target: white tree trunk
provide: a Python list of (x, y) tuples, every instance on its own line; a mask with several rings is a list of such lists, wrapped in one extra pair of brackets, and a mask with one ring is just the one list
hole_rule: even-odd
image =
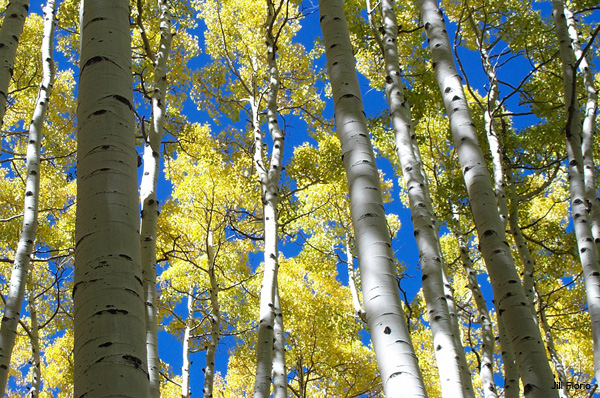
[(37, 308), (35, 302), (35, 293), (33, 289), (29, 292), (28, 307), (31, 325), (30, 326), (29, 334), (31, 345), (31, 351), (32, 355), (31, 362), (31, 386), (28, 394), (28, 398), (39, 398), (41, 391), (41, 364), (40, 355), (39, 332), (39, 326), (37, 316)]
[(188, 313), (185, 322), (183, 341), (182, 354), (183, 358), (182, 365), (181, 398), (189, 398), (191, 394), (190, 391), (190, 346), (189, 348), (190, 343), (193, 318), (193, 288), (191, 288), (187, 295), (187, 311)]
[(590, 219), (592, 231), (596, 245), (597, 253), (600, 253), (600, 201), (597, 197), (597, 191), (595, 181), (595, 169), (593, 157), (593, 136), (594, 132), (598, 98), (597, 92), (594, 85), (594, 76), (579, 41), (579, 35), (575, 23), (575, 19), (573, 14), (569, 8), (565, 6), (564, 11), (567, 22), (569, 36), (571, 40), (571, 44), (576, 60), (579, 61), (579, 69), (582, 75), (587, 98), (584, 118), (581, 130), (584, 180), (586, 195), (589, 202), (590, 210)]
[(494, 360), (493, 356), (495, 343), (492, 324), (488, 308), (479, 284), (477, 280), (477, 276), (470, 256), (467, 242), (460, 225), (460, 220), (457, 212), (455, 212), (455, 218), (451, 221), (450, 226), (457, 240), (459, 248), (461, 262), (466, 273), (469, 290), (471, 291), (479, 314), (478, 318), (481, 327), (482, 341), (480, 354), (481, 360), (479, 372), (484, 393), (485, 398), (497, 398), (498, 395), (494, 378), (494, 372), (493, 368)]
[(423, 292), (428, 312), (440, 382), (443, 396), (454, 397), (475, 397), (468, 367), (464, 358), (464, 350), (461, 344), (457, 344), (460, 340), (458, 334), (458, 321), (454, 329), (449, 309), (449, 301), (453, 301), (452, 291), (446, 292), (445, 286), (451, 286), (444, 281), (443, 260), (437, 233), (435, 214), (430, 210), (433, 208), (421, 164), (415, 155), (415, 146), (416, 136), (412, 125), (410, 110), (405, 99), (398, 56), (397, 36), (398, 28), (396, 20), (395, 7), (393, 0), (383, 0), (381, 4), (383, 17), (383, 45), (386, 74), (386, 91), (395, 139), (397, 153), (407, 190), (414, 229), (414, 235), (417, 243), (422, 273)]
[(144, 297), (140, 255), (139, 210), (137, 179), (137, 157), (135, 148), (130, 37), (129, 2), (124, 0), (84, 0), (82, 6), (80, 68), (79, 76), (77, 172), (78, 176), (76, 226), (75, 270), (73, 291), (74, 309), (74, 396), (90, 398), (110, 396), (131, 397), (149, 396), (146, 359)]
[(501, 317), (497, 314), (498, 335), (497, 339), (499, 342), (504, 372), (504, 387), (503, 392), (505, 398), (519, 398), (520, 394), (520, 388), (519, 375), (511, 343), (507, 332)]
[(284, 2), (276, 7), (271, 0), (267, 0), (268, 12), (266, 26), (266, 34), (267, 58), (269, 73), (269, 88), (267, 98), (267, 124), (273, 143), (270, 161), (268, 167), (264, 161), (262, 133), (260, 129), (258, 117), (258, 105), (253, 102), (254, 150), (255, 166), (261, 182), (263, 209), (264, 235), (264, 269), (261, 293), (257, 347), (257, 368), (255, 381), (254, 398), (269, 398), (274, 355), (273, 348), (273, 332), (275, 317), (274, 309), (277, 292), (278, 252), (278, 221), (279, 181), (281, 173), (284, 145), (284, 136), (278, 124), (277, 100), (280, 82), (279, 72), (277, 64), (276, 25), (277, 16)]
[(285, 338), (283, 320), (280, 303), (279, 290), (277, 286), (275, 293), (274, 306), (274, 344), (273, 367), (273, 398), (287, 398), (287, 375), (285, 359)]
[[(36, 238), (38, 222), (40, 172), (40, 154), (43, 126), (54, 79), (55, 71), (52, 52), (53, 48), (54, 24), (55, 1), (49, 0), (44, 10), (44, 30), (41, 51), (43, 70), (43, 75), (29, 128), (29, 137), (26, 156), (27, 171), (25, 185), (23, 224), (11, 274), (10, 284), (0, 328), (0, 394), (4, 394), (8, 379), (8, 374), (12, 352), (14, 347), (19, 319), (25, 293), (25, 287), (29, 272), (31, 256), (33, 251)], [(22, 18), (17, 16), (11, 17), (7, 15), (0, 31), (0, 39), (5, 25), (9, 25)], [(0, 104), (0, 108), (4, 111), (4, 106)], [(0, 98), (4, 98), (0, 91)], [(26, 18), (23, 13), (22, 19)], [(0, 51), (5, 49), (1, 46)]]
[(24, 25), (28, 11), (29, 5), (29, 0), (13, 0), (8, 2), (6, 9), (4, 11), (4, 17), (0, 29), (0, 130), (2, 130), (7, 103), (9, 86), (11, 81), (18, 44)]
[(344, 12), (344, 3), (340, 0), (319, 0), (321, 30), (323, 34), (330, 81), (332, 87), (337, 133), (340, 140), (350, 196), (351, 212), (361, 277), (363, 296), (368, 325), (380, 372), (384, 392), (387, 398), (427, 396), (407, 326), (396, 282), (396, 276), (390, 238), (386, 223), (378, 172), (367, 128), (349, 35)]
[(152, 121), (145, 142), (143, 157), (143, 173), (140, 186), (140, 199), (142, 207), (141, 216), (141, 256), (144, 285), (144, 293), (146, 317), (146, 343), (149, 378), (150, 398), (160, 398), (160, 362), (158, 352), (157, 323), (156, 306), (157, 299), (156, 278), (156, 243), (158, 212), (157, 185), (160, 163), (160, 148), (163, 131), (167, 84), (167, 60), (169, 56), (172, 38), (171, 27), (171, 16), (167, 0), (159, 0), (161, 38), (159, 48), (154, 57), (154, 88), (152, 96)]
[(544, 332), (546, 345), (560, 382), (561, 388), (558, 390), (560, 398), (568, 398), (570, 395), (567, 386), (567, 378), (564, 366), (555, 346), (551, 329), (546, 317), (544, 304), (540, 298), (538, 298), (538, 306), (540, 317), (540, 323)]
[(217, 280), (215, 269), (215, 255), (211, 230), (207, 235), (207, 245), (208, 267), (210, 283), (210, 295), (211, 313), (209, 317), (211, 324), (211, 333), (206, 355), (206, 361), (204, 387), (203, 392), (204, 398), (213, 398), (213, 391), (215, 368), (215, 357), (216, 351), (220, 337), (221, 323), (220, 308), (218, 299), (219, 287)]
[(346, 260), (348, 272), (348, 282), (353, 302), (353, 306), (356, 316), (366, 323), (365, 311), (361, 303), (356, 285), (356, 279), (354, 265), (354, 258), (352, 254), (350, 242), (350, 236), (348, 232), (346, 235)]
[(481, 249), (488, 271), (496, 300), (498, 314), (502, 317), (515, 352), (517, 365), (524, 385), (524, 393), (531, 397), (552, 397), (557, 395), (553, 388), (553, 376), (546, 355), (540, 332), (532, 317), (511, 255), (497, 207), (489, 173), (477, 139), (460, 78), (456, 70), (442, 12), (434, 0), (418, 0), (422, 19), (429, 41), (435, 73), (448, 115), (455, 144), (470, 199), (471, 208), (479, 239)]
[(568, 33), (563, 0), (553, 0), (553, 13), (559, 45), (563, 71), (565, 109), (567, 117), (567, 124), (565, 128), (571, 208), (574, 225), (574, 229), (584, 276), (589, 315), (590, 315), (593, 340), (595, 372), (596, 379), (600, 379), (600, 268), (596, 247), (589, 222), (587, 200), (584, 179), (584, 165), (582, 152), (581, 131), (581, 119), (575, 91), (575, 68), (572, 50)]

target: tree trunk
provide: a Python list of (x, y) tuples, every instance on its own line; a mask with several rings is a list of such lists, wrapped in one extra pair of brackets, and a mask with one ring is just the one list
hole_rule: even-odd
[(256, 169), (260, 179), (262, 192), (264, 231), (264, 263), (263, 284), (261, 289), (260, 312), (257, 347), (257, 367), (255, 383), (254, 398), (268, 398), (273, 368), (273, 342), (274, 338), (273, 331), (275, 319), (275, 299), (278, 295), (277, 288), (278, 256), (278, 221), (279, 181), (281, 173), (284, 145), (284, 136), (278, 124), (277, 100), (280, 83), (279, 71), (277, 65), (276, 22), (277, 16), (284, 3), (283, 1), (276, 7), (271, 0), (267, 0), (268, 13), (265, 34), (266, 38), (269, 85), (267, 100), (267, 123), (273, 143), (270, 162), (268, 166), (264, 163), (262, 133), (258, 124), (258, 111), (256, 103), (253, 107), (254, 140), (255, 152), (254, 156)]
[(14, 65), (19, 39), (22, 33), (29, 6), (29, 0), (11, 0), (8, 4), (4, 12), (4, 17), (0, 29), (0, 131), (3, 127), (8, 97), (8, 92), (13, 72)]
[(348, 282), (350, 290), (352, 296), (353, 306), (356, 316), (364, 322), (366, 321), (365, 311), (361, 303), (356, 285), (355, 279), (354, 258), (352, 254), (350, 243), (350, 234), (346, 232), (346, 260), (348, 272)]
[(28, 398), (39, 398), (41, 391), (41, 364), (40, 355), (39, 332), (39, 328), (37, 316), (37, 310), (35, 302), (35, 294), (33, 289), (30, 290), (28, 302), (28, 308), (30, 316), (31, 325), (30, 326), (29, 334), (31, 345), (31, 351), (32, 355), (31, 362), (31, 386), (28, 394)]
[(564, 9), (565, 16), (567, 20), (568, 30), (572, 48), (576, 59), (579, 63), (579, 68), (581, 72), (587, 97), (584, 119), (581, 132), (582, 142), (583, 168), (586, 195), (590, 208), (590, 217), (592, 232), (596, 245), (597, 253), (600, 253), (600, 201), (597, 197), (597, 191), (595, 181), (595, 169), (593, 157), (593, 136), (594, 132), (598, 98), (597, 92), (594, 86), (594, 77), (579, 41), (579, 35), (575, 23), (574, 15), (565, 4)]
[(190, 357), (190, 343), (193, 318), (193, 288), (191, 288), (187, 295), (187, 311), (188, 313), (185, 322), (185, 326), (183, 340), (182, 355), (183, 353), (182, 369), (181, 398), (190, 398), (190, 364), (191, 366)]
[(273, 367), (273, 398), (287, 398), (287, 375), (285, 359), (285, 335), (278, 286), (275, 291), (274, 310), (274, 344)]
[(423, 293), (427, 307), (437, 365), (443, 396), (462, 397), (474, 397), (470, 373), (464, 355), (464, 348), (459, 343), (457, 317), (455, 331), (449, 309), (449, 301), (454, 301), (451, 290), (446, 296), (445, 286), (451, 286), (445, 283), (443, 259), (436, 227), (437, 221), (432, 211), (431, 198), (425, 182), (422, 166), (415, 155), (416, 137), (412, 124), (410, 110), (405, 99), (398, 56), (397, 37), (398, 28), (396, 20), (395, 7), (393, 0), (383, 0), (381, 4), (382, 9), (384, 34), (383, 41), (384, 58), (386, 73), (386, 91), (395, 139), (397, 153), (407, 190), (414, 229), (414, 235), (417, 243), (422, 273)]
[(160, 398), (160, 362), (158, 352), (157, 323), (156, 306), (157, 299), (156, 280), (156, 240), (158, 215), (157, 184), (160, 165), (160, 148), (163, 131), (167, 84), (166, 76), (167, 72), (167, 60), (169, 56), (172, 37), (171, 30), (171, 18), (168, 1), (164, 0), (159, 0), (161, 37), (159, 47), (154, 58), (154, 89), (152, 95), (152, 119), (148, 134), (145, 138), (145, 143), (143, 157), (143, 173), (140, 186), (140, 198), (142, 206), (141, 217), (141, 256), (144, 285), (144, 293), (146, 317), (146, 343), (149, 379), (150, 398)]
[[(0, 330), (0, 394), (4, 394), (7, 385), (9, 368), (25, 292), (25, 287), (27, 280), (38, 227), (39, 190), (40, 180), (40, 155), (43, 126), (51, 92), (54, 80), (55, 71), (52, 52), (53, 48), (54, 24), (55, 1), (49, 0), (44, 10), (44, 30), (41, 51), (43, 70), (43, 76), (35, 103), (35, 107), (29, 128), (29, 134), (26, 158), (27, 171), (25, 184), (24, 207), (24, 213), (21, 233), (15, 256), (8, 293), (5, 302), (4, 314), (1, 321)], [(20, 34), (25, 17), (11, 16), (6, 15), (0, 32), (0, 41), (6, 25), (10, 26), (20, 20), (21, 26), (18, 34)], [(6, 92), (0, 87), (0, 99), (7, 99), (2, 94)], [(5, 51), (5, 47), (0, 46), (0, 54)], [(0, 104), (0, 108), (4, 113), (4, 105)], [(14, 3), (8, 7), (14, 10)]]
[(344, 3), (340, 0), (319, 0), (321, 29), (323, 33), (330, 81), (332, 86), (337, 132), (341, 144), (350, 197), (351, 213), (360, 269), (363, 295), (368, 325), (381, 376), (384, 393), (388, 398), (405, 397), (427, 397), (407, 326), (396, 282), (396, 272), (391, 250), (391, 242), (386, 222), (379, 178), (365, 117), (344, 10)]
[(494, 361), (493, 355), (494, 351), (494, 339), (493, 328), (487, 305), (477, 279), (477, 275), (474, 268), (469, 252), (468, 244), (461, 228), (458, 214), (455, 211), (455, 217), (450, 223), (450, 227), (457, 240), (459, 248), (461, 262), (466, 273), (467, 277), (468, 286), (473, 296), (479, 315), (478, 319), (481, 327), (482, 338), (481, 353), (481, 362), (479, 365), (479, 372), (484, 393), (485, 398), (496, 398), (498, 396), (494, 379), (494, 371), (493, 367)]
[(582, 152), (581, 131), (581, 119), (576, 96), (575, 63), (568, 33), (563, 0), (553, 0), (553, 13), (559, 45), (563, 71), (565, 109), (567, 118), (565, 129), (570, 197), (574, 229), (584, 276), (589, 315), (590, 315), (593, 340), (595, 372), (596, 379), (600, 379), (600, 266), (598, 262), (598, 255), (588, 216), (588, 210), (586, 193), (584, 181), (584, 165)]
[(553, 388), (553, 377), (546, 355), (540, 332), (532, 317), (509, 249), (504, 230), (499, 214), (488, 170), (477, 139), (460, 78), (456, 71), (447, 32), (441, 11), (434, 0), (418, 0), (422, 19), (429, 41), (436, 76), (448, 115), (455, 145), (461, 165), (470, 200), (471, 208), (479, 239), (481, 249), (489, 274), (499, 315), (504, 322), (516, 356), (516, 361), (524, 386), (524, 394), (533, 397), (548, 397), (557, 396)]
[(108, 396), (131, 397), (149, 396), (148, 375), (146, 361), (144, 297), (140, 255), (139, 212), (137, 177), (137, 156), (135, 148), (130, 37), (129, 2), (124, 0), (85, 0), (82, 5), (80, 68), (79, 74), (77, 171), (78, 177), (76, 223), (75, 269), (73, 294), (74, 306), (74, 396), (90, 398)]
[(551, 328), (547, 320), (544, 305), (540, 297), (537, 301), (540, 317), (540, 323), (544, 332), (546, 345), (560, 382), (561, 388), (558, 390), (560, 398), (569, 398), (570, 396), (567, 386), (567, 378), (564, 366), (560, 357), (555, 347)]
[(210, 295), (211, 313), (209, 317), (211, 324), (211, 333), (206, 355), (206, 362), (204, 388), (203, 390), (204, 398), (213, 398), (213, 391), (215, 368), (215, 357), (216, 351), (220, 337), (221, 323), (220, 307), (218, 299), (219, 287), (216, 276), (215, 269), (215, 255), (212, 237), (212, 231), (208, 231), (207, 238), (207, 245), (208, 267), (210, 283)]

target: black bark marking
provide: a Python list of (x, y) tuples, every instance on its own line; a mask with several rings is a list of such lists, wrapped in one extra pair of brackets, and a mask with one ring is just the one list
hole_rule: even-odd
[(384, 334), (385, 334), (389, 335), (391, 332), (391, 330), (387, 325), (384, 330)]
[(142, 363), (143, 363), (141, 359), (131, 355), (123, 355), (122, 358), (133, 365), (134, 367), (139, 368), (141, 367)]
[(110, 346), (114, 343), (111, 342), (108, 342), (98, 345), (98, 348), (102, 348)]
[(378, 215), (374, 213), (366, 213), (364, 214), (359, 217), (359, 221), (360, 220), (371, 217), (378, 217)]

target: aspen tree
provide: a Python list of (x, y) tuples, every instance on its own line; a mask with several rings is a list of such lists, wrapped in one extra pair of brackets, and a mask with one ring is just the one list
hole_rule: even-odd
[(194, 302), (193, 295), (194, 290), (193, 287), (187, 292), (187, 316), (185, 320), (185, 324), (182, 349), (183, 358), (181, 372), (182, 370), (181, 394), (181, 398), (189, 398), (191, 394), (190, 391), (190, 367), (191, 363), (190, 358), (190, 346), (191, 334), (193, 327), (193, 322), (194, 318), (193, 313)]
[(342, 148), (342, 154), (350, 196), (351, 212), (360, 269), (362, 288), (367, 321), (381, 376), (384, 392), (387, 398), (404, 397), (423, 397), (427, 396), (406, 323), (396, 283), (396, 274), (391, 251), (390, 235), (386, 224), (378, 172), (367, 128), (349, 35), (344, 12), (344, 3), (338, 0), (319, 0), (321, 30), (323, 34), (328, 68), (333, 94), (337, 132)]
[(397, 154), (407, 189), (415, 237), (419, 251), (419, 256), (422, 272), (423, 293), (428, 311), (428, 316), (433, 338), (436, 359), (443, 395), (450, 397), (474, 397), (471, 375), (464, 356), (464, 351), (459, 337), (455, 333), (448, 306), (452, 296), (447, 296), (444, 288), (443, 261), (436, 225), (437, 221), (433, 212), (433, 208), (420, 157), (417, 153), (416, 137), (412, 124), (410, 109), (404, 93), (398, 56), (397, 35), (398, 29), (393, 0), (382, 0), (381, 5), (383, 20), (383, 51), (386, 73), (386, 92), (395, 139)]
[[(284, 135), (279, 126), (278, 118), (277, 101), (280, 82), (279, 72), (277, 64), (277, 40), (279, 36), (278, 17), (284, 16), (283, 24), (287, 23), (288, 0), (267, 0), (267, 17), (265, 33), (267, 52), (267, 62), (269, 81), (267, 99), (267, 124), (273, 143), (270, 161), (268, 165), (264, 162), (262, 132), (258, 123), (258, 114), (257, 104), (253, 104), (254, 136), (254, 151), (255, 166), (260, 180), (263, 204), (264, 240), (264, 267), (261, 293), (258, 334), (258, 339), (256, 347), (257, 363), (254, 398), (265, 398), (269, 396), (274, 356), (273, 348), (275, 313), (275, 300), (278, 295), (277, 286), (278, 258), (279, 254), (278, 243), (278, 222), (279, 180), (281, 175), (284, 145)], [(274, 387), (274, 395), (278, 396), (285, 395), (286, 384), (277, 383)], [(277, 357), (279, 361), (283, 360), (283, 369), (285, 362), (281, 350)], [(281, 363), (278, 368), (281, 372)]]
[[(38, 223), (40, 175), (40, 156), (43, 127), (55, 76), (55, 67), (53, 59), (54, 17), (56, 2), (52, 0), (48, 0), (44, 10), (44, 27), (41, 52), (43, 69), (43, 76), (35, 103), (35, 107), (29, 128), (29, 134), (26, 158), (27, 169), (26, 173), (24, 203), (24, 214), (21, 232), (15, 256), (10, 282), (8, 295), (5, 299), (4, 311), (0, 327), (0, 394), (4, 394), (7, 385), (10, 362), (13, 350), (29, 272), (31, 257), (36, 239)], [(10, 21), (19, 17), (5, 17), (5, 25)], [(0, 99), (4, 98), (0, 92)], [(5, 110), (1, 103), (0, 108)]]
[[(597, 253), (600, 253), (600, 201), (597, 197), (597, 191), (595, 181), (595, 170), (593, 154), (593, 136), (595, 125), (596, 114), (598, 105), (598, 95), (594, 85), (594, 77), (586, 56), (581, 46), (579, 39), (579, 33), (576, 27), (575, 20), (573, 13), (565, 3), (564, 8), (564, 12), (567, 22), (569, 36), (571, 40), (571, 45), (581, 73), (583, 78), (584, 86), (587, 97), (585, 108), (585, 114), (582, 126), (581, 132), (583, 164), (583, 175), (586, 195), (590, 208), (590, 219), (592, 231), (596, 245)], [(596, 32), (600, 29), (597, 27)]]
[(516, 356), (516, 361), (524, 387), (524, 394), (533, 397), (551, 397), (557, 395), (553, 388), (553, 377), (547, 359), (540, 332), (528, 306), (508, 245), (496, 203), (489, 173), (478, 142), (460, 78), (456, 70), (442, 12), (434, 0), (418, 0), (422, 20), (429, 42), (434, 70), (447, 112), (456, 149), (469, 195), (472, 213), (478, 234), (481, 251), (487, 267), (496, 301), (497, 311), (505, 326)]
[(600, 379), (600, 267), (595, 243), (590, 224), (584, 177), (584, 171), (585, 165), (583, 160), (581, 134), (581, 119), (575, 89), (576, 85), (575, 78), (576, 67), (567, 26), (564, 3), (562, 0), (553, 0), (552, 5), (557, 37), (559, 44), (563, 75), (564, 104), (566, 113), (566, 121), (565, 132), (568, 166), (569, 185), (571, 208), (575, 234), (585, 281), (585, 287), (588, 304), (588, 310), (591, 320), (591, 325), (593, 340), (595, 372), (596, 379)]
[(13, 75), (13, 70), (19, 39), (22, 33), (29, 6), (29, 0), (13, 0), (8, 2), (7, 6), (4, 12), (4, 18), (0, 30), (0, 130), (3, 126), (9, 92), (8, 92), (11, 79)]
[(479, 316), (478, 316), (482, 331), (482, 337), (481, 360), (479, 372), (484, 393), (485, 398), (494, 398), (498, 396), (494, 379), (494, 372), (493, 368), (494, 360), (493, 356), (494, 350), (494, 337), (491, 319), (487, 305), (479, 284), (477, 280), (477, 275), (470, 256), (468, 245), (460, 224), (460, 218), (457, 212), (454, 210), (454, 218), (450, 223), (450, 227), (457, 240), (461, 263), (467, 275), (468, 286), (472, 293)]
[(160, 39), (158, 51), (153, 55), (150, 48), (145, 49), (154, 60), (154, 89), (152, 93), (152, 118), (149, 131), (145, 137), (143, 157), (143, 172), (140, 185), (141, 217), (141, 256), (144, 285), (144, 293), (146, 317), (146, 342), (150, 392), (152, 398), (160, 398), (160, 362), (158, 352), (157, 323), (156, 305), (157, 301), (156, 280), (156, 241), (158, 212), (157, 185), (160, 163), (160, 147), (164, 129), (167, 83), (167, 60), (169, 56), (172, 40), (170, 7), (167, 0), (157, 0), (160, 14)]
[(221, 333), (221, 318), (219, 301), (218, 297), (219, 287), (215, 270), (215, 250), (213, 242), (212, 232), (210, 229), (207, 233), (206, 244), (206, 251), (208, 259), (208, 271), (210, 283), (210, 294), (211, 314), (209, 315), (211, 327), (210, 338), (206, 355), (206, 365), (204, 373), (205, 377), (203, 392), (204, 398), (212, 398), (213, 394), (215, 367), (215, 358), (217, 347)]
[(137, 157), (135, 148), (129, 14), (129, 1), (84, 0), (81, 10), (81, 40), (78, 106), (78, 137), (77, 142), (78, 174), (76, 228), (75, 269), (73, 293), (74, 307), (74, 396), (101, 397), (107, 396), (134, 397), (149, 396), (146, 360), (144, 295), (141, 267), (137, 180)]

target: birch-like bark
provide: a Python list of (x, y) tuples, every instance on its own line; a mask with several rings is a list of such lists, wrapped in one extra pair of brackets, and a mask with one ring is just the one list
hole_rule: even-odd
[(277, 100), (280, 83), (279, 71), (277, 64), (277, 35), (275, 27), (276, 19), (285, 2), (281, 2), (276, 6), (272, 1), (268, 0), (267, 5), (268, 11), (265, 35), (267, 50), (267, 58), (269, 73), (269, 86), (267, 98), (267, 124), (273, 143), (269, 166), (264, 163), (262, 133), (260, 129), (258, 114), (258, 105), (254, 101), (252, 105), (254, 134), (254, 155), (255, 165), (261, 184), (263, 207), (264, 237), (264, 264), (263, 281), (261, 289), (258, 336), (256, 351), (257, 355), (257, 367), (254, 392), (254, 398), (269, 398), (274, 355), (273, 348), (273, 332), (275, 317), (274, 309), (277, 292), (278, 252), (278, 221), (279, 181), (281, 173), (284, 145), (284, 136), (279, 126), (278, 119)]
[(503, 319), (516, 356), (516, 360), (524, 387), (524, 394), (532, 397), (556, 397), (556, 392), (552, 389), (553, 377), (546, 355), (540, 332), (532, 317), (510, 252), (505, 233), (499, 214), (489, 173), (478, 142), (460, 78), (456, 70), (442, 12), (434, 0), (419, 0), (418, 3), (432, 56), (433, 66), (449, 119), (455, 145), (470, 199), (471, 208), (479, 239), (482, 254), (488, 270), (499, 315)]
[(583, 161), (581, 135), (581, 119), (575, 89), (575, 63), (567, 28), (566, 17), (564, 13), (564, 2), (560, 0), (553, 0), (552, 4), (557, 36), (562, 64), (564, 97), (567, 119), (565, 130), (568, 165), (568, 172), (571, 208), (574, 225), (574, 229), (584, 276), (589, 315), (590, 315), (593, 341), (595, 372), (596, 379), (600, 379), (600, 268), (596, 247), (589, 222), (587, 200), (584, 179), (584, 170), (585, 166)]
[(572, 11), (565, 4), (564, 11), (567, 22), (569, 36), (571, 40), (571, 45), (576, 59), (579, 63), (579, 69), (583, 77), (584, 87), (587, 94), (587, 98), (583, 123), (581, 132), (583, 163), (584, 182), (587, 200), (589, 200), (591, 229), (595, 240), (597, 252), (600, 254), (600, 201), (597, 197), (597, 191), (595, 181), (595, 169), (593, 157), (593, 138), (597, 108), (598, 98), (597, 92), (594, 85), (594, 76), (579, 41), (579, 36)]
[(219, 287), (217, 281), (215, 263), (215, 254), (212, 236), (212, 231), (208, 231), (207, 238), (207, 247), (208, 269), (210, 284), (210, 295), (211, 313), (209, 317), (211, 324), (211, 329), (210, 340), (207, 348), (204, 386), (203, 393), (205, 398), (213, 398), (213, 391), (215, 368), (215, 359), (216, 351), (220, 337), (221, 323), (220, 307), (218, 299)]
[(340, 0), (319, 0), (321, 29), (323, 33), (329, 76), (332, 88), (337, 132), (342, 148), (342, 154), (350, 196), (351, 213), (358, 256), (367, 321), (381, 376), (384, 393), (388, 398), (407, 397), (423, 397), (427, 396), (418, 364), (406, 323), (396, 282), (396, 274), (391, 249), (391, 241), (385, 219), (379, 176), (367, 128), (349, 35), (344, 12), (344, 3)]
[[(11, 357), (14, 346), (20, 314), (22, 307), (30, 265), (31, 256), (36, 238), (38, 223), (39, 193), (40, 177), (40, 155), (43, 126), (54, 80), (55, 70), (52, 51), (53, 47), (55, 0), (48, 0), (44, 10), (44, 30), (41, 50), (43, 70), (43, 76), (39, 89), (29, 129), (29, 137), (26, 156), (26, 163), (27, 167), (25, 184), (24, 207), (22, 229), (17, 247), (7, 296), (3, 315), (0, 327), (0, 394), (4, 394), (8, 380), (8, 375)], [(13, 23), (18, 17), (7, 15), (2, 26), (2, 31), (5, 25)], [(4, 98), (1, 91), (0, 98)], [(23, 13), (22, 19), (26, 18)]]
[(187, 311), (188, 313), (185, 322), (182, 350), (182, 370), (181, 393), (181, 398), (190, 398), (190, 364), (191, 366), (190, 357), (190, 343), (193, 318), (193, 288), (191, 288), (187, 295)]
[[(461, 228), (458, 212), (455, 210), (453, 219), (450, 223), (450, 227), (457, 240), (459, 248), (461, 262), (465, 271), (467, 276), (468, 288), (472, 293), (478, 313), (479, 313), (478, 319), (481, 327), (482, 339), (481, 351), (480, 352), (481, 360), (479, 371), (485, 398), (498, 398), (496, 386), (494, 379), (494, 372), (493, 368), (494, 360), (493, 355), (495, 342), (492, 324), (486, 302), (477, 279), (477, 274), (474, 268), (469, 252), (467, 241)], [(517, 375), (517, 385), (518, 383), (518, 373)]]
[(555, 347), (552, 332), (545, 313), (544, 303), (542, 302), (541, 297), (538, 296), (537, 304), (540, 317), (540, 323), (544, 332), (546, 345), (560, 382), (561, 388), (558, 390), (560, 398), (568, 398), (570, 395), (567, 386), (567, 378), (564, 366), (562, 360)]
[(130, 397), (149, 396), (147, 367), (146, 361), (144, 296), (140, 254), (139, 209), (137, 178), (137, 156), (135, 148), (130, 35), (129, 2), (125, 0), (84, 0), (81, 12), (81, 40), (78, 105), (77, 192), (75, 266), (73, 295), (74, 307), (74, 396), (90, 398), (109, 396)]
[[(19, 39), (22, 33), (29, 6), (29, 0), (14, 0), (9, 1), (4, 12), (4, 17), (0, 29), (0, 131), (3, 127), (8, 97), (8, 93), (9, 87), (13, 73), (14, 63), (16, 55)], [(2, 141), (0, 137), (0, 146)]]
[(498, 335), (497, 339), (499, 343), (500, 347), (504, 373), (504, 387), (503, 392), (505, 398), (519, 398), (520, 394), (520, 386), (518, 369), (516, 363), (513, 349), (505, 326), (501, 317), (496, 313), (498, 329)]
[(157, 300), (156, 277), (156, 242), (158, 214), (157, 185), (160, 163), (160, 147), (164, 129), (165, 109), (167, 82), (167, 60), (169, 56), (172, 38), (171, 27), (171, 18), (168, 0), (157, 0), (160, 12), (160, 28), (161, 36), (159, 44), (159, 48), (154, 57), (154, 89), (152, 95), (152, 119), (148, 133), (146, 137), (143, 156), (143, 173), (140, 186), (141, 216), (141, 253), (146, 319), (146, 344), (150, 394), (150, 398), (160, 398), (160, 363), (158, 349), (156, 304)]
[(506, 179), (508, 187), (510, 202), (508, 219), (511, 233), (515, 241), (518, 254), (523, 265), (523, 275), (522, 279), (523, 289), (532, 313), (532, 315), (537, 323), (537, 312), (535, 308), (534, 277), (535, 264), (532, 257), (521, 230), (518, 219), (518, 211), (520, 199), (516, 192), (513, 175), (510, 167), (506, 167)]
[(287, 398), (287, 375), (285, 359), (285, 340), (283, 319), (280, 302), (279, 291), (278, 286), (275, 291), (274, 306), (274, 344), (273, 367), (273, 398)]
[[(488, 46), (484, 39), (483, 33), (479, 29), (472, 16), (468, 16), (470, 24), (474, 32), (482, 61), (490, 86), (484, 111), (485, 131), (492, 159), (494, 187), (494, 192), (502, 229), (506, 229), (507, 223), (510, 223), (512, 235), (517, 242), (518, 251), (523, 263), (523, 288), (531, 310), (533, 320), (537, 322), (535, 315), (536, 314), (531, 297), (533, 293), (533, 274), (534, 270), (532, 261), (526, 262), (521, 254), (528, 250), (518, 225), (518, 204), (511, 202), (511, 207), (509, 208), (506, 195), (506, 187), (505, 180), (511, 185), (511, 176), (509, 167), (505, 173), (504, 151), (500, 134), (497, 130), (494, 120), (494, 115), (499, 105), (498, 97), (499, 93), (498, 81), (495, 70), (487, 51)], [(518, 370), (515, 364), (513, 348), (506, 334), (506, 329), (498, 316), (499, 327), (501, 331), (499, 341), (501, 348), (503, 363), (505, 378), (504, 392), (506, 397), (517, 397), (520, 389)]]
[(32, 289), (29, 294), (28, 303), (28, 309), (30, 316), (31, 325), (30, 326), (29, 334), (31, 345), (31, 351), (32, 355), (31, 362), (31, 386), (28, 394), (28, 398), (39, 398), (41, 391), (41, 362), (40, 355), (39, 332), (39, 327), (37, 315), (37, 308), (35, 302), (35, 293)]
[(397, 154), (407, 189), (415, 238), (418, 246), (422, 275), (423, 293), (427, 307), (443, 397), (475, 397), (468, 367), (464, 358), (464, 350), (455, 331), (450, 314), (446, 295), (442, 257), (436, 225), (436, 218), (432, 211), (431, 197), (424, 179), (424, 171), (414, 152), (416, 137), (412, 124), (410, 111), (404, 93), (398, 55), (397, 36), (398, 28), (393, 0), (383, 0), (381, 4), (383, 17), (383, 45), (386, 74), (385, 79), (387, 96), (395, 139)]
[(346, 237), (346, 259), (348, 274), (348, 282), (352, 297), (353, 305), (354, 310), (357, 317), (366, 322), (365, 311), (361, 303), (356, 285), (356, 279), (354, 265), (354, 258), (352, 254), (350, 243), (350, 236), (347, 232)]

